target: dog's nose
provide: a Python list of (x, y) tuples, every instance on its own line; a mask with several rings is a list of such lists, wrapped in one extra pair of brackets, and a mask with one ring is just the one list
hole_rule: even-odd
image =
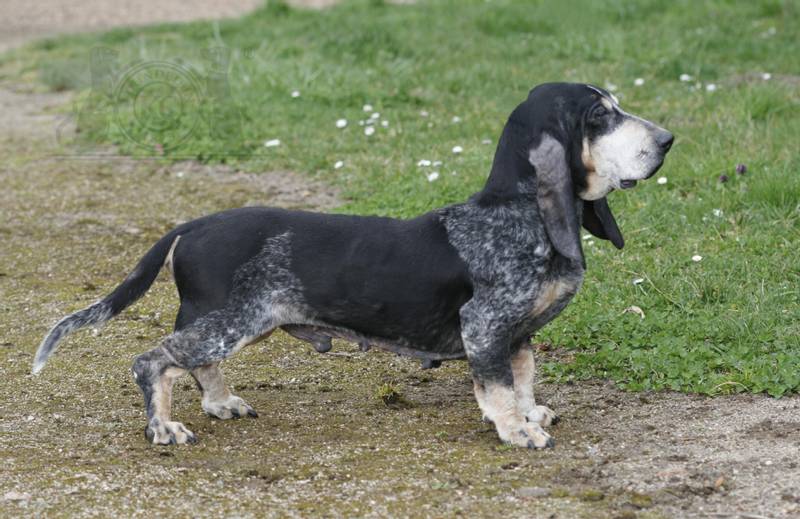
[(669, 132), (665, 130), (661, 130), (656, 137), (656, 141), (657, 143), (663, 151), (665, 153), (669, 151), (673, 143), (674, 139), (674, 135)]

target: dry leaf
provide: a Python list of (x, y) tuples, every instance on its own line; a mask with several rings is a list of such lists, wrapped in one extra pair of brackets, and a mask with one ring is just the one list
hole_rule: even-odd
[(628, 307), (623, 311), (623, 315), (625, 313), (634, 313), (638, 315), (639, 315), (642, 320), (645, 319), (645, 314), (641, 308), (635, 305), (633, 305)]

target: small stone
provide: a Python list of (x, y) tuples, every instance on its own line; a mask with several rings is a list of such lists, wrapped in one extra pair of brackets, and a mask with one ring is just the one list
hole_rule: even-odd
[(518, 498), (527, 499), (531, 499), (542, 498), (547, 497), (551, 495), (550, 489), (542, 487), (522, 487), (517, 489), (516, 493)]
[(720, 176), (719, 174), (718, 181), (720, 183), (724, 183), (728, 181), (729, 179), (729, 177), (725, 174), (721, 174)]
[(14, 491), (10, 491), (3, 495), (3, 499), (6, 501), (26, 501), (31, 499), (31, 495), (27, 493), (20, 492)]
[(737, 174), (741, 175), (745, 175), (747, 172), (747, 167), (744, 163), (740, 163), (738, 164), (737, 164), (735, 169)]

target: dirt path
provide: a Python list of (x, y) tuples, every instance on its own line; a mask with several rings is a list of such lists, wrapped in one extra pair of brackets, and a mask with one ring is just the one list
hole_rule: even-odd
[[(350, 344), (338, 343), (331, 354), (320, 355), (279, 333), (226, 362), (225, 372), (237, 391), (261, 412), (259, 420), (213, 421), (201, 413), (197, 392), (187, 379), (178, 383), (173, 412), (199, 436), (200, 444), (188, 448), (154, 448), (144, 442), (141, 398), (128, 370), (133, 356), (154, 346), (169, 330), (177, 301), (170, 279), (164, 274), (145, 298), (103, 330), (84, 332), (69, 339), (38, 378), (28, 374), (37, 342), (56, 319), (106, 294), (162, 232), (179, 221), (222, 208), (257, 203), (324, 209), (337, 204), (327, 187), (285, 172), (250, 175), (225, 168), (101, 157), (70, 160), (54, 137), (56, 127), (70, 131), (55, 110), (70, 101), (68, 95), (35, 93), (30, 86), (8, 83), (0, 85), (0, 387), (0, 516), (181, 516), (292, 517), (326, 516), (497, 517), (711, 517), (730, 518), (797, 517), (800, 513), (800, 399), (741, 396), (714, 399), (669, 393), (627, 394), (600, 382), (560, 385), (539, 384), (538, 396), (561, 414), (563, 421), (552, 429), (558, 448), (541, 452), (511, 450), (499, 445), (491, 428), (481, 423), (465, 364), (456, 362), (434, 371), (420, 371), (418, 363), (379, 352), (361, 353)], [(385, 382), (398, 389), (409, 404), (387, 408), (378, 395)]]

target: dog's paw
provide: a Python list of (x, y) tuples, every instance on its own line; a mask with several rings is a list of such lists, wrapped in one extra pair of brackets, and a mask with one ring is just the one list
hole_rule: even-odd
[(217, 418), (222, 419), (238, 418), (243, 416), (258, 417), (258, 413), (241, 398), (237, 396), (231, 395), (225, 400), (215, 401), (209, 401), (203, 400), (202, 407), (205, 412), (210, 415)]
[(172, 421), (162, 422), (157, 419), (152, 419), (145, 430), (145, 435), (148, 441), (155, 445), (188, 444), (193, 444), (197, 442), (196, 436), (181, 423)]
[(528, 422), (540, 425), (540, 426), (545, 427), (558, 423), (559, 418), (553, 410), (545, 406), (537, 405), (532, 410), (527, 413), (525, 417)]
[(554, 439), (542, 429), (538, 424), (532, 423), (524, 423), (521, 427), (512, 429), (504, 434), (500, 434), (501, 440), (509, 444), (530, 449), (538, 449), (551, 448), (555, 446)]

